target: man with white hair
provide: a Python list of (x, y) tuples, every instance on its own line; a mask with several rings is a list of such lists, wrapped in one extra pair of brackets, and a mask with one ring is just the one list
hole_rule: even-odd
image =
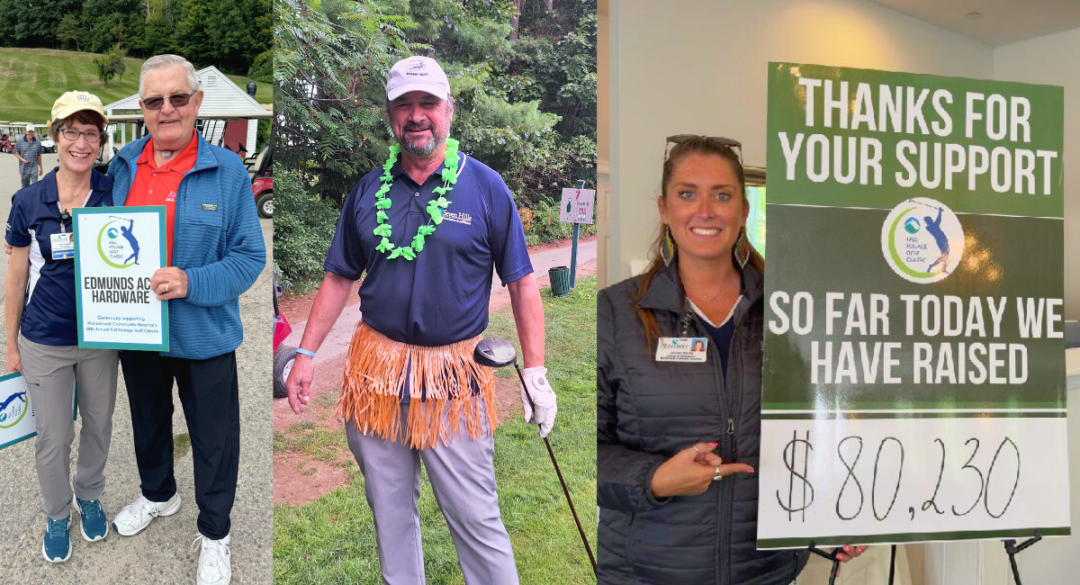
[(508, 288), (525, 364), (525, 379), (534, 406), (523, 397), (526, 422), (539, 425), (542, 437), (552, 430), (557, 403), (544, 369), (544, 311), (513, 197), (498, 173), (459, 150), (457, 141), (448, 137), (454, 109), (448, 79), (435, 59), (412, 56), (393, 65), (387, 84), (387, 116), (396, 141), (384, 166), (365, 175), (346, 200), (324, 268), (328, 271), (316, 297), (287, 385), (291, 407), (299, 414), (307, 406), (313, 371), (312, 358), (343, 309), (353, 282), (367, 272), (359, 290), (364, 315), (350, 346), (337, 413), (344, 421), (348, 443), (365, 478), (365, 494), (373, 512), (383, 580), (390, 585), (413, 585), (425, 582), (418, 504), (422, 462), (451, 532), (466, 585), (516, 585), (518, 581), (513, 552), (500, 515), (493, 468), (495, 411), (494, 380), (491, 370), (475, 364), (473, 351), (487, 325), (493, 267)]
[(159, 55), (146, 60), (140, 73), (140, 104), (150, 136), (129, 144), (118, 153), (107, 174), (114, 178), (113, 201), (116, 206), (165, 205), (167, 266), (156, 271), (149, 283), (159, 299), (169, 300), (169, 352), (123, 351), (120, 358), (132, 416), (135, 450), (141, 481), (141, 496), (117, 515), (112, 526), (123, 537), (141, 533), (155, 517), (178, 513), (180, 502), (173, 473), (172, 388), (175, 380), (186, 419), (192, 447), (196, 503), (199, 508), (197, 541), (202, 541), (197, 583), (201, 585), (224, 585), (230, 581), (230, 515), (236, 492), (240, 443), (239, 391), (235, 351), (243, 339), (238, 297), (254, 283), (265, 264), (265, 248), (247, 171), (233, 152), (208, 144), (194, 128), (203, 96), (192, 64), (176, 55)]
[(41, 155), (43, 150), (40, 140), (35, 139), (35, 126), (28, 124), (24, 137), (16, 141), (14, 153), (19, 161), (19, 169), (22, 189), (34, 183), (44, 174)]

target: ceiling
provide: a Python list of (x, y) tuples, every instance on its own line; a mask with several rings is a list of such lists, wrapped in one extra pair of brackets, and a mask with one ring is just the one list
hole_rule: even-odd
[[(996, 47), (1073, 29), (1080, 28), (1080, 0), (870, 0), (870, 1), (942, 28)], [(981, 18), (971, 18), (967, 15), (973, 12), (981, 14)]]

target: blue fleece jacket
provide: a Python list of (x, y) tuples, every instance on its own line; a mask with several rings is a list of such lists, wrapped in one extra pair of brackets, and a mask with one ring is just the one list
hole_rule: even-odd
[[(248, 173), (236, 153), (211, 145), (196, 133), (197, 155), (195, 164), (184, 176), (177, 191), (172, 258), (172, 265), (185, 271), (188, 281), (187, 297), (169, 301), (169, 351), (161, 355), (192, 359), (206, 359), (234, 351), (244, 339), (238, 299), (256, 280), (266, 263), (266, 251)], [(106, 174), (114, 178), (112, 197), (114, 206), (123, 206), (134, 181), (138, 159), (150, 137), (130, 143), (120, 150)]]

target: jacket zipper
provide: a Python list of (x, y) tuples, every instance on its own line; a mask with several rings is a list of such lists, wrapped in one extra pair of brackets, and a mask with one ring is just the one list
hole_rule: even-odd
[[(736, 321), (728, 349), (728, 362), (727, 375), (722, 375), (724, 398), (724, 404), (727, 408), (728, 455), (724, 462), (738, 462), (735, 418), (740, 412), (742, 400), (741, 388), (735, 389), (731, 388), (728, 383), (731, 379), (736, 378), (740, 363), (735, 354), (740, 342), (740, 323)], [(722, 539), (727, 541), (727, 546), (722, 549), (725, 561), (718, 566), (718, 572), (723, 571), (719, 583), (730, 583), (731, 572), (730, 532), (734, 528), (730, 525), (725, 528), (721, 523)], [(722, 496), (720, 504), (722, 517), (732, 518), (734, 492), (733, 477), (721, 483), (721, 491), (729, 496), (725, 500)], [(720, 363), (717, 359), (716, 370), (720, 374)], [(747, 317), (744, 311), (743, 318)]]
[[(716, 566), (716, 583), (722, 585), (728, 582), (730, 559), (730, 529), (724, 525), (724, 516), (730, 517), (730, 511), (725, 504), (726, 500), (724, 496), (731, 491), (727, 482), (720, 481), (717, 489), (718, 505), (718, 522), (717, 526), (718, 544), (718, 562)], [(728, 400), (729, 396), (726, 388), (728, 376), (724, 375), (721, 369), (721, 364), (719, 352), (713, 344), (713, 368), (718, 390), (721, 394), (718, 401), (721, 408), (721, 416), (727, 415), (727, 441), (723, 441), (721, 447), (722, 458), (725, 462), (729, 460), (729, 454), (734, 446), (734, 421)], [(705, 329), (699, 324), (699, 331)]]
[[(730, 493), (733, 497), (733, 489), (728, 482), (721, 481), (717, 493), (718, 502), (717, 545), (718, 560), (724, 556), (723, 562), (716, 563), (716, 584), (721, 585), (727, 583), (730, 570), (730, 527), (725, 528), (723, 522), (724, 515), (730, 516), (731, 512), (725, 504), (724, 493)], [(721, 393), (718, 402), (721, 408), (721, 417), (727, 414), (727, 429), (728, 441), (721, 443), (721, 454), (731, 454), (722, 457), (725, 462), (734, 460), (736, 451), (734, 413), (729, 402), (731, 398), (727, 388), (727, 377), (722, 372), (719, 352), (714, 345), (710, 351), (713, 357), (713, 369), (718, 389)], [(706, 331), (700, 322), (700, 316), (690, 312), (697, 327), (696, 334)], [(738, 330), (737, 326), (732, 335), (732, 342), (729, 346), (729, 367), (732, 367), (731, 353)], [(687, 336), (690, 323), (685, 319), (682, 324), (682, 335)], [(731, 497), (726, 500), (730, 503)]]

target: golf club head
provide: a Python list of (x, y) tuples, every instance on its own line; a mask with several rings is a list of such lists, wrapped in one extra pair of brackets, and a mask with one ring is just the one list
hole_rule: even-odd
[(488, 338), (480, 341), (475, 348), (474, 353), (474, 360), (479, 364), (486, 367), (500, 368), (515, 363), (516, 359), (516, 351), (513, 345), (505, 340), (497, 338)]

